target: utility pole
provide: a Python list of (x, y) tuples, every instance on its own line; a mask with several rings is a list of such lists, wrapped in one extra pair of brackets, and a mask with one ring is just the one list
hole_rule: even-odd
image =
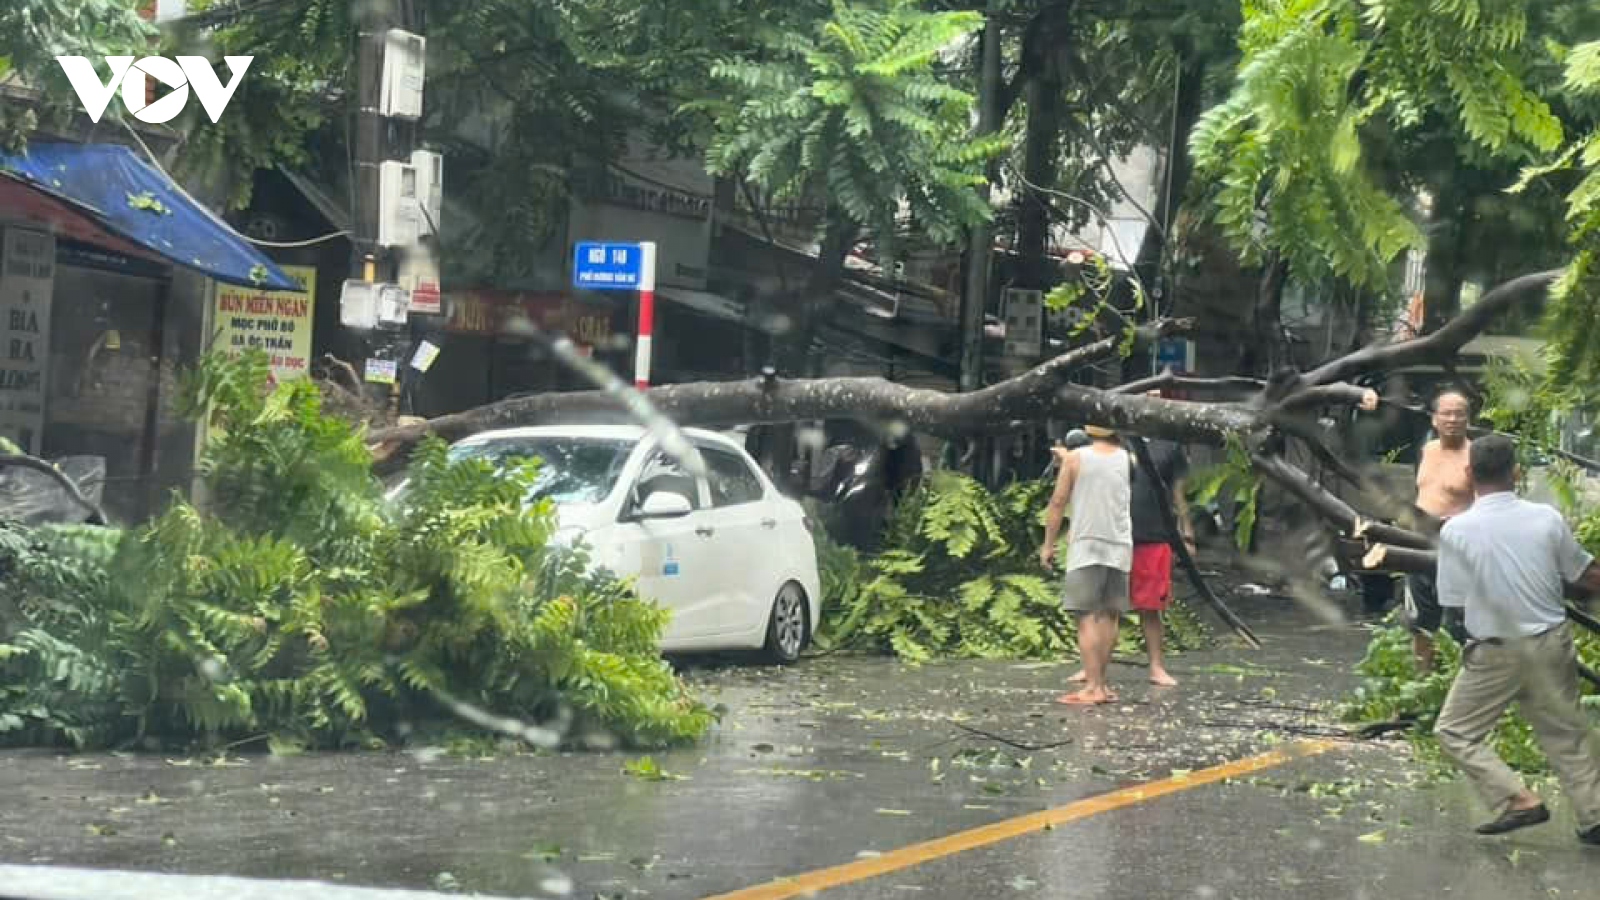
[[(357, 120), (354, 138), (355, 198), (352, 212), (355, 228), (352, 243), (351, 278), (372, 283), (395, 282), (397, 262), (378, 245), (380, 210), (380, 165), (387, 160), (408, 160), (415, 142), (416, 126), (412, 123), (382, 115), (383, 76), (387, 33), (392, 29), (411, 29), (411, 4), (405, 0), (369, 0), (358, 5)], [(408, 338), (404, 335), (380, 332), (360, 336), (364, 357), (379, 354), (402, 354)], [(403, 362), (388, 397), (392, 413), (397, 411), (404, 368)]]
[[(967, 259), (967, 278), (961, 306), (961, 351), (959, 375), (959, 389), (965, 393), (981, 389), (983, 381), (984, 318), (989, 290), (993, 227), (984, 221), (970, 227)], [(982, 36), (982, 60), (977, 133), (981, 137), (999, 130), (999, 92), (1001, 81), (1001, 29), (998, 16), (1003, 0), (989, 0), (986, 15), (986, 23)], [(979, 190), (983, 199), (988, 202), (990, 190), (987, 184)], [(994, 167), (990, 166), (990, 178), (994, 177)]]
[(381, 113), (382, 73), (386, 31), (401, 24), (397, 0), (375, 0), (358, 4), (357, 113), (354, 154), (355, 193), (353, 215), (356, 232), (353, 236), (352, 278), (370, 281), (381, 280), (375, 268), (380, 256), (377, 240), (379, 216), (379, 166), (386, 158), (385, 138), (388, 124)]

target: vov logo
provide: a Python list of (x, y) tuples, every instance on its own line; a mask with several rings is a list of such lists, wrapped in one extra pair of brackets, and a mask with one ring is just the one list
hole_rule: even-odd
[[(57, 56), (59, 62), (92, 121), (97, 123), (120, 86), (124, 104), (130, 113), (143, 122), (154, 124), (166, 123), (176, 117), (185, 107), (192, 87), (213, 124), (218, 121), (252, 61), (253, 56), (228, 56), (224, 58), (231, 76), (230, 83), (223, 85), (208, 60), (199, 56), (178, 56), (175, 60), (162, 57), (146, 57), (136, 60), (131, 56), (104, 56), (113, 77), (104, 83), (90, 61), (83, 56)], [(170, 93), (149, 104), (148, 77), (172, 88)]]

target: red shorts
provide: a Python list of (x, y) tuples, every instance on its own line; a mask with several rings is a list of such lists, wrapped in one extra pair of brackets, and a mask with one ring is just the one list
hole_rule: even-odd
[(1130, 601), (1132, 609), (1138, 611), (1163, 611), (1170, 605), (1172, 582), (1171, 572), (1172, 562), (1172, 547), (1165, 543), (1141, 543), (1134, 546), (1132, 565), (1130, 576)]

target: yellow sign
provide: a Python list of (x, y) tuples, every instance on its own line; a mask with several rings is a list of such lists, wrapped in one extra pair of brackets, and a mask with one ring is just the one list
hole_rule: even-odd
[(303, 287), (306, 293), (282, 291), (262, 291), (242, 286), (217, 283), (214, 320), (219, 333), (216, 349), (236, 357), (252, 347), (267, 353), (274, 381), (306, 377), (309, 371), (315, 303), (316, 269), (312, 267), (282, 266), (283, 271)]

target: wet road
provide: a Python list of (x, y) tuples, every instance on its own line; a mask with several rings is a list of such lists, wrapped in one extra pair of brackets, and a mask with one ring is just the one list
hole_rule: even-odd
[[(1469, 832), (1481, 815), (1459, 784), (1427, 789), (1403, 742), (1352, 743), (1214, 783), (1197, 783), (1208, 769), (1325, 738), (1339, 727), (1317, 711), (1349, 689), (1366, 634), (1349, 625), (1319, 625), (1269, 599), (1252, 604), (1264, 651), (1225, 646), (1174, 659), (1179, 689), (1152, 689), (1136, 667), (1118, 665), (1122, 703), (1088, 711), (1055, 706), (1066, 666), (955, 661), (911, 669), (883, 659), (823, 658), (787, 670), (710, 666), (689, 673), (709, 701), (729, 707), (722, 727), (700, 747), (654, 757), (668, 779), (645, 780), (619, 771), (631, 754), (513, 755), (474, 761), (428, 752), (235, 758), (222, 765), (160, 756), (0, 754), (0, 862), (323, 880), (379, 887), (452, 888), (509, 896), (699, 898), (729, 893), (748, 900), (796, 895), (773, 880), (855, 862), (879, 869), (870, 879), (830, 883), (825, 898), (1221, 898), (1592, 897), (1600, 853), (1578, 847), (1569, 811), (1558, 801), (1554, 823), (1510, 838), (1481, 840)], [(960, 852), (966, 831), (1061, 807), (1076, 810), (1050, 829), (1017, 834)], [(1172, 792), (1103, 810), (1069, 805), (1165, 778)], [(896, 849), (942, 838), (944, 856), (902, 867)]]

